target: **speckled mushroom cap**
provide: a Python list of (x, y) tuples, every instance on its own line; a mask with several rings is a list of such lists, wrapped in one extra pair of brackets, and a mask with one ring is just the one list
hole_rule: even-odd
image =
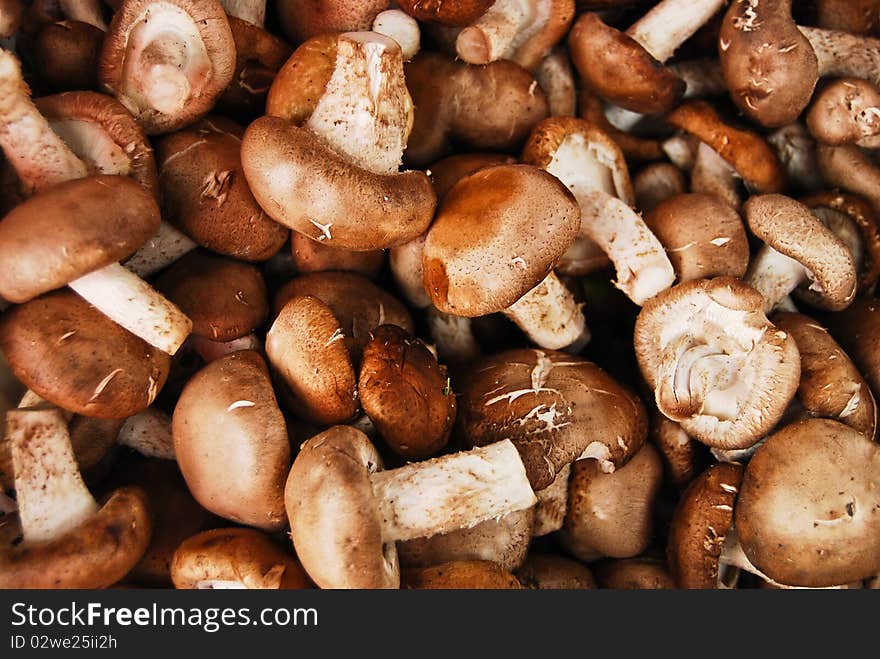
[(644, 443), (647, 432), (647, 414), (638, 398), (591, 362), (564, 353), (546, 350), (518, 349), (496, 354), (479, 361), (459, 383), (459, 433), (466, 442), (474, 446), (484, 446), (508, 437), (517, 446), (533, 489), (540, 490), (550, 485), (564, 466), (581, 457), (595, 457), (607, 472), (622, 465), (634, 455)]
[(240, 523), (271, 531), (281, 530), (285, 522), (283, 487), (290, 461), (290, 448), (285, 421), (276, 401), (263, 359), (254, 351), (239, 351), (211, 362), (190, 379), (181, 394), (174, 411), (172, 424), (175, 452), (179, 466), (190, 490), (198, 502), (211, 512)]
[(62, 408), (87, 416), (107, 418), (125, 418), (146, 409), (153, 401), (164, 385), (170, 369), (170, 356), (146, 343), (112, 321), (70, 290), (64, 290), (48, 294), (8, 310), (0, 318), (0, 346), (17, 378), (40, 396)]
[(266, 115), (282, 118), (299, 125), (304, 124), (314, 111), (320, 99), (324, 94), (336, 66), (338, 35), (333, 32), (312, 37), (301, 43), (278, 71), (268, 92), (265, 110)]
[(277, 252), (288, 238), (289, 230), (271, 219), (261, 208), (252, 194), (244, 175), (240, 156), (241, 144), (241, 128), (233, 122), (210, 116), (189, 129), (178, 131), (159, 140), (156, 149), (163, 200), (164, 218), (201, 245), (216, 252), (247, 261), (264, 261)]
[(871, 387), (875, 397), (880, 396), (880, 302), (874, 297), (858, 299), (845, 310), (827, 317), (832, 334), (851, 357)]
[(811, 108), (806, 118), (806, 124), (812, 136), (824, 144), (835, 145), (853, 143), (866, 148), (877, 148), (880, 144), (880, 117), (877, 110), (880, 105), (880, 90), (871, 82), (857, 78), (843, 78), (831, 82), (816, 95)]
[(42, 293), (61, 287), (79, 277), (126, 258), (146, 242), (158, 229), (160, 221), (159, 210), (154, 197), (135, 181), (127, 177), (99, 175), (58, 184), (20, 204), (4, 217), (0, 225), (0, 260), (4, 265), (0, 272), (0, 295), (11, 302), (25, 302)]
[(597, 587), (596, 582), (590, 569), (582, 563), (560, 555), (531, 553), (520, 568), (516, 571), (516, 575), (523, 587), (534, 589), (593, 589)]
[(576, 237), (580, 226), (580, 211), (574, 198), (558, 179), (538, 168), (525, 165), (503, 165), (482, 170), (459, 181), (446, 197), (427, 235), (423, 253), (424, 286), (439, 311), (462, 316), (479, 316), (505, 309), (541, 282)]
[(156, 281), (156, 287), (193, 321), (193, 333), (214, 341), (225, 342), (244, 336), (263, 324), (269, 313), (267, 293), (265, 283), (259, 269), (249, 264), (198, 250), (185, 255), (162, 273)]
[(667, 555), (670, 571), (678, 587), (689, 589), (714, 589), (718, 587), (720, 560), (726, 538), (733, 524), (734, 510), (743, 476), (743, 466), (737, 463), (716, 463), (692, 481), (677, 504), (670, 527)]
[(340, 32), (369, 30), (376, 15), (390, 6), (390, 0), (310, 0), (306, 3), (299, 0), (280, 0), (277, 4), (278, 15), (284, 30), (292, 42), (298, 43), (317, 35), (331, 32), (336, 33)]
[(399, 0), (398, 4), (402, 10), (422, 22), (433, 22), (449, 26), (462, 26), (470, 24), (482, 16), (493, 5), (494, 0), (442, 0), (438, 2), (425, 2), (421, 0)]
[(309, 575), (320, 588), (398, 588), (400, 581), (400, 573), (394, 543), (383, 544), (381, 515), (373, 491), (369, 474), (383, 468), (381, 457), (363, 433), (349, 426), (335, 426), (304, 442), (290, 471), (285, 490), (285, 499), (294, 547)]
[(296, 558), (289, 551), (285, 551), (262, 532), (248, 528), (222, 528), (201, 532), (183, 541), (175, 551), (171, 566), (171, 574), (175, 589), (221, 588), (228, 584), (249, 589), (290, 589), (309, 588), (311, 583)]
[(686, 282), (661, 293), (643, 307), (637, 319), (634, 332), (634, 344), (641, 373), (654, 393), (659, 410), (666, 416), (679, 422), (687, 433), (707, 445), (719, 448), (747, 448), (767, 433), (778, 422), (796, 391), (801, 370), (796, 343), (787, 333), (774, 327), (763, 313), (764, 298), (756, 291), (738, 279), (720, 277)]
[(423, 568), (405, 568), (401, 574), (401, 587), (407, 589), (454, 589), (458, 590), (493, 589), (518, 589), (523, 588), (516, 577), (491, 561), (454, 561), (431, 567)]
[(510, 165), (516, 163), (516, 159), (507, 155), (495, 153), (462, 153), (448, 156), (432, 164), (426, 171), (429, 175), (438, 198), (441, 202), (459, 180), (482, 169), (499, 165)]
[(880, 570), (880, 491), (876, 484), (880, 466), (880, 447), (853, 429), (836, 421), (824, 419), (810, 419), (789, 425), (775, 433), (758, 449), (746, 468), (735, 513), (735, 524), (744, 553), (755, 566), (773, 580), (786, 585), (820, 587), (844, 584), (876, 575)]

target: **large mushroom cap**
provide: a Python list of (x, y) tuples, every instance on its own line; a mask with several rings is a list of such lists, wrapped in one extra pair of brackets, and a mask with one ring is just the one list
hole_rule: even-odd
[(880, 572), (880, 490), (877, 486), (877, 476), (880, 471), (880, 447), (853, 429), (838, 422), (825, 419), (810, 419), (787, 426), (770, 437), (756, 452), (746, 469), (736, 510), (735, 523), (744, 553), (754, 565), (772, 579), (786, 585), (813, 587), (833, 586), (867, 578)]
[(11, 302), (25, 302), (43, 293), (63, 286), (77, 278), (130, 256), (158, 230), (160, 221), (159, 209), (153, 196), (131, 178), (100, 175), (61, 183), (17, 206), (0, 223), (0, 295)]

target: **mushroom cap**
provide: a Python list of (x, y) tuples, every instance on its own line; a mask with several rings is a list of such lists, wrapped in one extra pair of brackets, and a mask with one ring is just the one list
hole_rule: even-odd
[(675, 589), (676, 585), (664, 561), (645, 556), (631, 558), (606, 560), (599, 562), (595, 565), (594, 570), (599, 587), (604, 589), (637, 590)]
[(842, 78), (831, 82), (816, 94), (813, 104), (806, 118), (806, 124), (812, 136), (824, 144), (835, 145), (854, 143), (867, 148), (876, 148), (880, 146), (880, 90), (869, 81), (857, 78)]
[(527, 556), (525, 561), (516, 572), (517, 577), (524, 588), (539, 589), (596, 589), (596, 582), (590, 569), (581, 563), (566, 557), (554, 554), (540, 554), (532, 553)]
[(30, 389), (57, 406), (85, 416), (105, 418), (125, 418), (144, 410), (151, 404), (164, 385), (169, 374), (171, 359), (169, 355), (151, 346), (112, 321), (70, 290), (63, 290), (48, 294), (8, 310), (0, 318), (0, 347), (7, 358), (16, 377)]
[(800, 371), (797, 347), (792, 337), (774, 327), (763, 313), (763, 299), (759, 293), (738, 279), (720, 277), (685, 282), (663, 292), (644, 305), (636, 321), (633, 340), (641, 373), (654, 392), (658, 408), (665, 416), (679, 422), (688, 434), (703, 443), (716, 448), (747, 448), (771, 430), (782, 416), (797, 389)]
[(150, 540), (152, 525), (149, 502), (142, 489), (125, 487), (114, 491), (96, 513), (62, 536), (45, 543), (19, 543), (13, 546), (0, 548), (0, 589), (90, 589), (107, 587), (122, 579), (144, 554)]
[(681, 99), (685, 91), (685, 83), (648, 53), (635, 39), (604, 23), (597, 13), (588, 12), (581, 15), (572, 27), (568, 37), (568, 45), (573, 63), (579, 74), (583, 85), (599, 96), (623, 108), (645, 114), (655, 114), (669, 111)]
[(632, 180), (636, 201), (636, 206), (644, 215), (647, 224), (647, 214), (663, 201), (677, 195), (684, 194), (687, 189), (683, 172), (680, 168), (669, 162), (653, 162), (641, 168)]
[(661, 202), (644, 216), (645, 223), (662, 243), (680, 281), (720, 276), (743, 277), (749, 265), (749, 245), (742, 219), (736, 211), (713, 195), (695, 193), (675, 195)]
[(540, 169), (526, 165), (503, 165), (479, 171), (459, 181), (447, 195), (427, 235), (423, 253), (423, 269), (425, 285), (434, 305), (441, 311), (461, 316), (479, 316), (500, 311), (510, 306), (543, 280), (576, 237), (580, 227), (580, 211), (574, 197), (557, 178)]
[(384, 544), (382, 537), (382, 520), (369, 475), (382, 468), (382, 459), (365, 434), (349, 426), (335, 426), (309, 439), (302, 446), (290, 471), (285, 490), (285, 501), (291, 529), (291, 538), (301, 563), (315, 583), (322, 588), (398, 588), (400, 581), (400, 573), (394, 543)]
[(308, 120), (324, 93), (336, 66), (338, 37), (338, 33), (327, 33), (312, 37), (300, 44), (278, 71), (268, 92), (265, 109), (265, 115), (282, 118), (301, 126)]
[(454, 561), (431, 567), (403, 569), (401, 574), (402, 588), (411, 589), (453, 589), (457, 590), (470, 589), (518, 589), (523, 588), (517, 578), (497, 564), (490, 561)]
[[(94, 89), (98, 87), (98, 62), (105, 34), (103, 30), (88, 23), (74, 20), (64, 20), (41, 25), (29, 44), (32, 63), (37, 79), (44, 82), (51, 89), (58, 91)], [(21, 0), (12, 0), (17, 3)]]
[(665, 468), (666, 476), (671, 483), (680, 490), (684, 489), (701, 469), (704, 461), (704, 450), (702, 444), (688, 436), (678, 423), (665, 417), (655, 408), (652, 415), (652, 422), (650, 426), (650, 440), (660, 453)]
[(271, 531), (281, 530), (285, 522), (283, 487), (290, 461), (290, 448), (285, 421), (276, 401), (263, 359), (254, 351), (239, 351), (211, 362), (192, 377), (182, 391), (174, 411), (172, 422), (175, 454), (181, 471), (194, 498), (209, 511), (236, 522)]
[(432, 164), (427, 172), (431, 179), (437, 198), (441, 202), (458, 181), (480, 170), (499, 165), (511, 165), (517, 162), (515, 158), (504, 154), (492, 153), (464, 153), (448, 156)]
[(196, 249), (179, 259), (161, 274), (156, 281), (156, 287), (193, 321), (193, 333), (213, 341), (224, 342), (245, 336), (263, 324), (268, 316), (269, 308), (265, 283), (259, 269), (251, 265)]
[(880, 396), (880, 303), (875, 297), (858, 299), (845, 310), (828, 316), (829, 325), (833, 335), (852, 359), (870, 385), (875, 398)]
[(5, 265), (0, 271), (0, 296), (12, 302), (26, 302), (45, 292), (61, 287), (82, 276), (128, 257), (155, 234), (160, 224), (159, 209), (154, 198), (140, 185), (128, 177), (99, 175), (65, 182), (52, 187), (17, 206), (0, 221), (0, 261)]
[(156, 149), (163, 197), (164, 218), (179, 228), (196, 242), (216, 252), (247, 261), (264, 261), (280, 250), (288, 236), (288, 230), (268, 217), (252, 194), (244, 175), (240, 153), (242, 143), (239, 126), (229, 121), (211, 117), (188, 129), (179, 131), (159, 139)]
[(548, 487), (563, 468), (580, 457), (595, 457), (606, 471), (624, 464), (644, 443), (647, 432), (647, 415), (639, 399), (593, 363), (564, 353), (546, 350), (516, 349), (487, 357), (476, 363), (459, 384), (458, 430), (464, 441), (473, 446), (483, 446), (508, 438), (517, 446), (533, 489), (537, 491)]
[(199, 589), (206, 582), (236, 582), (250, 589), (292, 589), (311, 588), (310, 581), (292, 553), (284, 550), (263, 533), (252, 528), (222, 528), (204, 531), (184, 540), (174, 553), (171, 569), (171, 575), (175, 589)]
[(381, 436), (394, 452), (410, 460), (426, 459), (435, 455), (446, 445), (456, 417), (456, 398), (450, 386), (445, 367), (439, 365), (436, 358), (421, 341), (398, 327), (385, 324), (371, 330), (372, 337), (364, 349), (358, 383), (358, 391), (364, 411), (370, 418)]
[(481, 17), (491, 7), (495, 0), (442, 0), (438, 2), (425, 2), (421, 0), (399, 0), (398, 4), (403, 11), (422, 22), (437, 23), (448, 26), (462, 27), (471, 24)]
[(568, 485), (568, 507), (560, 537), (563, 545), (577, 558), (588, 561), (598, 556), (620, 558), (636, 556), (644, 551), (650, 543), (653, 531), (653, 503), (662, 484), (663, 468), (658, 452), (651, 444), (645, 444), (626, 464), (611, 473), (603, 473), (597, 461), (579, 460), (573, 463)]
[(745, 216), (752, 233), (775, 250), (801, 263), (813, 276), (814, 283), (810, 287), (808, 299), (817, 306), (832, 310), (841, 310), (851, 303), (856, 293), (857, 285), (857, 274), (851, 253), (843, 243), (804, 205), (786, 196), (777, 194), (751, 196), (744, 205)]
[(376, 15), (390, 7), (390, 0), (310, 0), (306, 2), (299, 0), (278, 0), (277, 5), (277, 12), (285, 33), (293, 43), (299, 43), (319, 34), (369, 30)]
[(724, 543), (733, 523), (734, 510), (743, 476), (743, 467), (738, 463), (723, 462), (714, 464), (692, 481), (679, 500), (672, 518), (667, 549), (667, 558), (671, 574), (678, 588), (693, 589), (714, 589), (718, 587), (719, 565)]
[(270, 217), (281, 224), (312, 238), (335, 246), (361, 251), (385, 248), (407, 242), (424, 232), (430, 224), (436, 204), (436, 198), (428, 178), (423, 172), (409, 171), (384, 175), (371, 172), (348, 162), (345, 158), (326, 146), (310, 131), (275, 117), (262, 117), (251, 124), (245, 132), (241, 150), (242, 167), (255, 198)]
[(789, 425), (775, 433), (758, 449), (746, 468), (735, 514), (735, 525), (745, 554), (754, 565), (772, 579), (785, 585), (819, 587), (843, 584), (875, 575), (880, 571), (880, 492), (875, 483), (880, 469), (880, 447), (850, 427), (828, 419), (810, 419)]
[(355, 251), (333, 247), (314, 240), (293, 230), (291, 234), (291, 250), (297, 270), (303, 274), (332, 270), (351, 271), (361, 274), (371, 279), (375, 279), (384, 266), (385, 260), (385, 250)]

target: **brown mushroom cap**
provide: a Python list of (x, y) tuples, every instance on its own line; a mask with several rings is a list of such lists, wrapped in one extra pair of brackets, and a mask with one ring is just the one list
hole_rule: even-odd
[(880, 148), (880, 90), (868, 81), (857, 78), (844, 78), (833, 81), (816, 94), (813, 104), (806, 118), (806, 123), (812, 136), (824, 144), (835, 145), (853, 143), (866, 148)]
[(292, 54), (278, 71), (269, 90), (264, 114), (285, 119), (300, 126), (308, 120), (324, 93), (336, 66), (338, 37), (337, 33), (328, 33), (312, 37), (302, 43)]
[(581, 86), (578, 96), (578, 110), (579, 116), (598, 126), (608, 134), (618, 145), (631, 162), (647, 162), (663, 159), (663, 151), (659, 140), (642, 137), (620, 130), (611, 124), (605, 114), (605, 104), (603, 100), (584, 86)]
[(179, 467), (195, 499), (208, 510), (233, 521), (272, 531), (282, 528), (285, 522), (283, 487), (290, 461), (290, 448), (285, 421), (279, 408), (262, 358), (253, 351), (240, 351), (211, 362), (190, 379), (180, 396), (174, 411), (172, 423), (175, 452)]
[(445, 370), (423, 343), (399, 327), (385, 324), (371, 330), (372, 337), (364, 349), (358, 383), (358, 391), (364, 411), (370, 418), (381, 436), (394, 452), (410, 460), (426, 459), (435, 455), (446, 445), (456, 417), (456, 399)]
[(517, 349), (490, 356), (477, 363), (459, 385), (459, 433), (469, 445), (484, 446), (508, 437), (517, 446), (534, 490), (541, 490), (549, 486), (564, 466), (581, 457), (595, 457), (606, 471), (622, 465), (643, 446), (647, 432), (646, 413), (639, 399), (591, 362), (564, 353), (544, 350)]
[(495, 0), (442, 0), (438, 2), (425, 2), (421, 0), (399, 0), (398, 4), (403, 11), (420, 21), (437, 23), (448, 26), (465, 26), (477, 20), (492, 6)]
[(154, 198), (136, 182), (126, 177), (101, 175), (74, 180), (56, 185), (20, 204), (4, 217), (0, 225), (0, 261), (5, 265), (0, 271), (0, 295), (11, 302), (25, 302), (45, 292), (61, 287), (81, 276), (126, 258), (149, 239), (158, 230), (160, 219), (159, 210)]
[(314, 240), (293, 230), (291, 234), (291, 252), (298, 271), (304, 274), (332, 270), (353, 271), (372, 279), (377, 277), (385, 262), (385, 250), (361, 251), (354, 251), (330, 246)]
[(875, 482), (880, 469), (880, 447), (850, 427), (828, 419), (810, 419), (787, 426), (774, 434), (759, 448), (747, 466), (735, 512), (736, 526), (744, 553), (755, 566), (773, 580), (786, 585), (817, 587), (837, 585), (867, 578), (880, 572), (880, 491)]
[(635, 39), (606, 24), (596, 13), (589, 12), (581, 15), (572, 27), (568, 39), (568, 47), (575, 67), (580, 75), (583, 85), (601, 97), (619, 106), (635, 112), (654, 114), (668, 111), (680, 100), (685, 91), (685, 83), (648, 53)]
[(439, 202), (443, 200), (452, 188), (462, 179), (480, 170), (499, 165), (511, 165), (516, 163), (516, 159), (510, 156), (494, 153), (464, 153), (448, 156), (431, 165), (427, 172), (430, 177)]
[(870, 385), (875, 398), (880, 395), (880, 302), (874, 297), (856, 300), (850, 307), (838, 313), (829, 315), (827, 319), (833, 335), (852, 359)]
[(286, 507), (291, 527), (291, 537), (298, 556), (311, 578), (321, 588), (398, 588), (400, 577), (394, 544), (383, 544), (381, 516), (375, 498), (370, 478), (371, 473), (382, 468), (381, 458), (365, 434), (349, 426), (336, 426), (313, 437), (304, 443), (290, 471), (285, 490)]
[(472, 317), (500, 311), (508, 307), (541, 282), (577, 235), (580, 225), (580, 211), (572, 195), (558, 179), (538, 168), (525, 165), (503, 165), (479, 171), (461, 180), (446, 197), (428, 233), (423, 252), (423, 267), (425, 287), (436, 307), (443, 312)]
[(648, 590), (675, 589), (676, 585), (670, 574), (665, 562), (651, 557), (642, 556), (633, 558), (605, 560), (595, 563), (594, 570), (599, 588), (606, 589), (629, 590)]
[(735, 506), (743, 475), (743, 467), (737, 463), (716, 463), (691, 482), (679, 501), (671, 522), (667, 553), (670, 571), (678, 587), (689, 589), (714, 589), (718, 587), (719, 565), (724, 543), (733, 523)]
[(645, 214), (649, 213), (663, 201), (686, 192), (686, 185), (684, 175), (681, 169), (668, 162), (655, 162), (641, 168), (632, 180), (633, 187), (636, 200), (636, 207)]
[(749, 245), (742, 219), (735, 210), (713, 195), (697, 194), (676, 194), (661, 202), (644, 216), (645, 223), (662, 243), (680, 281), (721, 276), (743, 277), (749, 264)]
[(62, 408), (87, 416), (106, 418), (124, 418), (140, 412), (150, 405), (164, 385), (170, 369), (170, 356), (146, 343), (112, 321), (71, 291), (65, 290), (48, 294), (6, 311), (0, 318), (0, 345), (16, 377), (37, 394)]
[(520, 568), (516, 571), (516, 575), (523, 587), (534, 589), (596, 589), (596, 582), (590, 569), (577, 561), (556, 554), (539, 554), (531, 553)]
[(67, 20), (44, 24), (33, 38), (32, 49), (33, 65), (39, 79), (43, 81), (52, 89), (58, 91), (93, 89), (98, 87), (97, 71), (99, 58), (105, 34), (101, 29), (84, 22)]
[(231, 582), (242, 585), (249, 589), (294, 589), (311, 588), (310, 581), (294, 556), (277, 545), (265, 533), (249, 528), (223, 528), (201, 532), (183, 541), (174, 553), (171, 569), (171, 574), (175, 589), (197, 589), (211, 586), (212, 582)]
[(310, 0), (306, 2), (299, 0), (279, 0), (277, 9), (278, 15), (286, 35), (290, 38), (291, 42), (298, 43), (320, 34), (369, 30), (376, 15), (390, 6), (390, 0)]
[(650, 440), (660, 453), (665, 469), (666, 476), (673, 485), (680, 490), (685, 488), (702, 468), (703, 460), (702, 445), (687, 434), (678, 423), (667, 418), (654, 409), (650, 431)]
[(224, 342), (245, 336), (263, 324), (269, 312), (266, 288), (262, 275), (256, 267), (238, 261), (197, 250), (185, 255), (162, 273), (156, 281), (156, 287), (193, 321), (193, 333), (213, 341)]
[(518, 589), (523, 588), (516, 577), (491, 561), (455, 561), (440, 565), (424, 568), (408, 568), (401, 571), (401, 587), (408, 589), (453, 589), (457, 590), (468, 589)]
[(242, 142), (239, 127), (231, 122), (211, 117), (186, 130), (178, 131), (161, 139), (157, 144), (157, 157), (163, 196), (164, 217), (198, 243), (216, 252), (247, 261), (264, 261), (280, 250), (288, 235), (287, 229), (274, 221), (262, 210), (251, 192), (244, 174), (240, 154)]

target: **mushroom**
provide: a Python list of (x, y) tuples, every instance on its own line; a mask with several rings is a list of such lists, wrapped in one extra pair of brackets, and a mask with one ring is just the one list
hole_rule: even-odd
[(420, 50), (421, 35), (418, 22), (400, 9), (390, 9), (377, 14), (372, 25), (372, 31), (389, 37), (397, 41), (401, 48), (404, 61), (411, 61)]
[(827, 186), (834, 186), (863, 197), (870, 203), (876, 213), (880, 213), (880, 168), (858, 147), (854, 145), (830, 146), (818, 144), (816, 148), (816, 152), (819, 171)]
[(880, 344), (880, 305), (874, 297), (857, 299), (851, 306), (841, 312), (828, 315), (827, 319), (833, 335), (860, 370), (871, 387), (875, 399), (880, 393), (880, 355), (876, 352)]
[(679, 168), (669, 162), (656, 162), (648, 165), (639, 170), (632, 181), (633, 189), (636, 202), (634, 206), (647, 216), (655, 207), (665, 200), (686, 192), (684, 175)]
[(589, 121), (606, 132), (622, 150), (629, 161), (634, 162), (649, 162), (663, 158), (663, 152), (658, 140), (641, 137), (619, 130), (610, 123), (605, 114), (606, 106), (600, 97), (592, 93), (586, 87), (582, 86), (578, 95), (578, 110), (579, 116)]
[(265, 25), (266, 5), (266, 0), (220, 0), (220, 3), (228, 16), (237, 18), (262, 29)]
[(816, 25), (824, 29), (835, 30), (857, 34), (867, 35), (876, 30), (880, 21), (880, 4), (875, 0), (815, 0), (814, 5)]
[(816, 96), (806, 118), (806, 124), (812, 136), (821, 143), (830, 145), (853, 144), (867, 148), (880, 148), (880, 89), (870, 82), (855, 78), (842, 78), (834, 81), (822, 89)]
[(11, 444), (14, 468), (18, 523), (21, 529), (21, 541), (0, 546), (0, 588), (98, 588), (111, 585), (123, 577), (138, 561), (148, 545), (152, 527), (148, 501), (142, 490), (135, 488), (119, 488), (99, 505), (82, 481), (71, 446), (66, 423), (61, 413), (54, 408), (35, 407), (8, 411), (7, 416), (7, 436)]
[(102, 87), (129, 109), (147, 134), (156, 135), (180, 129), (207, 114), (232, 80), (235, 69), (235, 45), (223, 7), (214, 0), (164, 0), (160, 3), (144, 0), (124, 0), (113, 16), (101, 53), (99, 75)]
[(425, 287), (434, 305), (442, 312), (469, 317), (504, 311), (540, 346), (555, 349), (582, 343), (587, 335), (583, 315), (572, 297), (550, 271), (556, 261), (573, 241), (579, 225), (577, 205), (572, 196), (557, 179), (537, 168), (524, 165), (502, 165), (479, 171), (459, 181), (446, 197), (427, 235), (423, 253), (423, 272)]
[(159, 231), (124, 262), (125, 268), (144, 279), (160, 271), (197, 247), (198, 245), (187, 236), (165, 221), (160, 223)]
[(6, 39), (12, 36), (18, 31), (23, 15), (25, 11), (25, 7), (21, 0), (3, 0), (0, 3), (0, 38)]
[(646, 413), (639, 399), (591, 362), (557, 351), (517, 349), (496, 354), (479, 361), (459, 383), (458, 432), (469, 445), (484, 446), (508, 438), (518, 447), (534, 490), (539, 491), (550, 486), (567, 465), (577, 459), (594, 458), (603, 472), (610, 472), (626, 463), (643, 445), (647, 431)]
[(150, 406), (145, 410), (125, 419), (118, 431), (116, 438), (118, 444), (128, 447), (147, 457), (169, 460), (175, 460), (172, 424), (170, 416), (160, 409), (154, 406)]
[(350, 271), (358, 273), (375, 280), (382, 269), (385, 261), (385, 250), (359, 251), (354, 251), (323, 244), (293, 230), (291, 234), (291, 251), (297, 270), (302, 274), (335, 270)]
[(550, 116), (575, 116), (577, 101), (577, 87), (574, 77), (574, 73), (566, 49), (562, 47), (558, 47), (545, 57), (541, 61), (535, 72), (536, 79), (541, 87), (547, 94)]
[(276, 11), (284, 31), (292, 43), (300, 43), (308, 39), (321, 34), (368, 30), (379, 13), (389, 8), (391, 0), (361, 0), (355, 3), (348, 0), (311, 0), (307, 3), (300, 0), (278, 0)]
[(674, 589), (676, 585), (671, 576), (665, 562), (651, 557), (639, 557), (599, 561), (594, 567), (598, 587), (604, 589), (631, 590), (649, 590)]
[(311, 587), (310, 581), (295, 557), (281, 548), (262, 532), (248, 528), (226, 528), (203, 531), (183, 541), (175, 551), (171, 565), (171, 575), (175, 589), (302, 589)]
[(578, 562), (560, 555), (531, 553), (526, 559), (523, 565), (516, 571), (516, 575), (523, 587), (534, 589), (596, 589), (596, 581), (590, 569)]
[(39, 80), (43, 81), (51, 90), (60, 91), (98, 89), (98, 63), (105, 34), (103, 30), (84, 22), (65, 20), (44, 24), (33, 37), (33, 42), (31, 47), (34, 72)]
[(678, 422), (688, 434), (703, 443), (716, 448), (747, 448), (767, 433), (779, 421), (797, 389), (800, 372), (798, 351), (793, 338), (786, 332), (776, 329), (763, 314), (763, 296), (740, 280), (724, 277), (684, 282), (658, 295), (643, 307), (636, 321), (633, 341), (641, 373), (653, 391), (658, 408), (666, 417)]
[(257, 352), (263, 352), (263, 346), (262, 342), (253, 332), (242, 337), (224, 342), (213, 341), (196, 335), (192, 336), (189, 341), (192, 348), (201, 358), (205, 363), (209, 363), (226, 355), (241, 350), (253, 350)]
[(781, 127), (767, 136), (768, 143), (772, 146), (778, 157), (782, 166), (791, 191), (795, 192), (808, 193), (816, 192), (824, 188), (824, 183), (820, 174), (816, 156), (815, 143), (802, 123), (797, 122)]
[(801, 203), (782, 195), (770, 194), (752, 196), (743, 207), (751, 232), (766, 243), (751, 263), (744, 280), (764, 297), (764, 313), (769, 313), (780, 300), (804, 283), (809, 282), (808, 290), (801, 289), (797, 292), (813, 305), (832, 310), (840, 310), (852, 303), (857, 287), (857, 273), (851, 253), (843, 242)]
[(285, 522), (283, 488), (290, 461), (290, 447), (285, 420), (277, 404), (264, 361), (256, 352), (240, 351), (226, 356), (207, 365), (188, 381), (176, 404), (172, 420), (175, 453), (181, 471), (194, 498), (209, 511), (228, 519), (269, 531), (281, 530)]
[(844, 78), (848, 77), (863, 78), (880, 87), (880, 40), (861, 35), (851, 34), (840, 31), (798, 26), (799, 30), (807, 39), (818, 60), (818, 72), (820, 77)]
[(683, 430), (679, 424), (665, 417), (659, 411), (654, 410), (649, 436), (652, 443), (658, 450), (664, 465), (664, 471), (668, 481), (679, 490), (683, 490), (702, 469), (704, 460), (701, 449), (702, 445), (693, 439)]
[(495, 0), (445, 0), (441, 2), (425, 2), (421, 0), (398, 0), (398, 4), (403, 11), (420, 21), (437, 23), (448, 26), (463, 26), (471, 24), (482, 16), (493, 4)]
[(557, 474), (552, 483), (545, 488), (536, 492), (538, 501), (535, 507), (535, 516), (532, 537), (538, 537), (546, 535), (562, 528), (568, 505), (568, 483), (571, 471), (571, 464), (566, 464)]
[(509, 441), (383, 471), (380, 456), (364, 434), (348, 426), (336, 426), (309, 439), (302, 447), (290, 471), (285, 492), (292, 539), (301, 563), (311, 578), (322, 588), (397, 588), (400, 578), (394, 542), (438, 534), (473, 525), (499, 515), (533, 506), (535, 497), (516, 449)]
[(278, 71), (271, 84), (266, 101), (265, 115), (287, 119), (300, 127), (309, 119), (325, 92), (336, 67), (338, 51), (338, 35), (334, 33), (313, 36), (300, 44)]
[(403, 569), (401, 576), (402, 587), (408, 589), (447, 589), (460, 590), (487, 589), (494, 590), (523, 588), (516, 577), (491, 561), (454, 561), (431, 567)]
[(691, 174), (691, 181), (690, 192), (695, 193), (705, 193), (716, 197), (735, 210), (740, 213), (742, 203), (740, 186), (739, 182), (740, 178), (736, 170), (722, 157), (710, 147), (701, 141), (697, 146), (696, 153)]

